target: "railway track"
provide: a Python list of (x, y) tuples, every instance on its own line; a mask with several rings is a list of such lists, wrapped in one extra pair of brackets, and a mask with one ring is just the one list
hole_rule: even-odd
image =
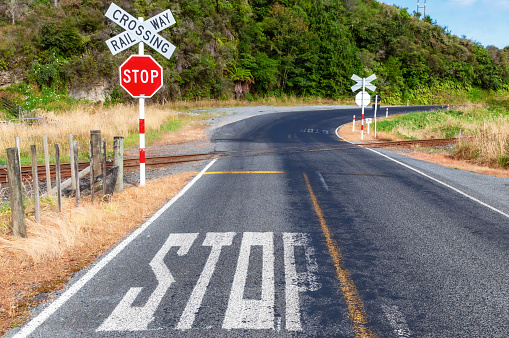
[[(444, 146), (457, 143), (459, 139), (453, 138), (448, 139), (412, 140), (360, 143), (355, 146), (374, 148), (400, 148)], [(161, 167), (174, 164), (205, 160), (225, 154), (214, 152), (210, 153), (193, 154), (170, 156), (156, 156), (146, 157), (146, 168), (152, 168)], [(139, 158), (131, 157), (125, 157), (123, 169), (127, 172), (139, 169)], [(69, 163), (61, 163), (61, 176), (63, 179), (71, 177), (71, 169)], [(31, 166), (21, 166), (22, 179), (26, 180), (31, 179), (32, 174), (32, 170)], [(0, 167), (0, 184), (7, 184), (7, 171), (6, 167)], [(46, 170), (44, 165), (37, 166), (39, 180), (46, 180)], [(50, 165), (50, 174), (52, 179), (56, 178), (55, 169), (55, 164)], [(235, 154), (233, 153), (229, 156), (251, 156), (259, 154), (265, 154), (265, 152), (256, 152), (256, 154)], [(89, 166), (89, 162), (79, 162), (79, 169), (80, 171)], [(107, 161), (107, 170), (113, 166), (112, 161)], [(306, 151), (306, 149), (302, 149), (298, 151)]]
[[(204, 153), (200, 154), (181, 155), (171, 156), (156, 156), (146, 157), (146, 168), (155, 168), (174, 164), (205, 160), (219, 155), (219, 153)], [(124, 171), (133, 171), (139, 169), (139, 158), (124, 157)], [(61, 163), (61, 175), (62, 179), (71, 177), (71, 168), (69, 163)], [(32, 166), (21, 166), (22, 180), (32, 179)], [(46, 179), (46, 170), (45, 165), (37, 165), (38, 177), (41, 181)], [(0, 184), (7, 183), (7, 171), (6, 167), (0, 167)], [(50, 175), (53, 180), (56, 176), (55, 165), (51, 164), (50, 167)], [(89, 166), (89, 162), (79, 162), (79, 169), (80, 171)], [(106, 162), (107, 169), (111, 168), (113, 164), (111, 160)]]
[(400, 148), (423, 147), (429, 147), (444, 146), (458, 143), (460, 139), (456, 138), (448, 138), (446, 139), (439, 139), (417, 140), (388, 141), (364, 143), (358, 144), (359, 146), (373, 148)]

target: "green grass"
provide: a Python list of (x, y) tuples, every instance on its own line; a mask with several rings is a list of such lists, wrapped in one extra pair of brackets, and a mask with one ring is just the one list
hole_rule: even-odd
[(67, 93), (67, 88), (62, 88), (58, 90), (54, 88), (44, 88), (41, 90), (21, 81), (20, 83), (14, 84), (6, 88), (6, 91), (12, 94), (15, 102), (27, 110), (42, 109), (49, 111), (59, 111), (68, 110), (74, 107), (79, 103), (85, 100), (80, 100), (69, 97)]
[[(378, 131), (395, 133), (405, 139), (416, 139), (417, 132), (427, 129), (431, 130), (435, 138), (453, 138), (457, 136), (462, 129), (462, 132), (468, 131), (465, 126), (499, 114), (492, 112), (488, 114), (486, 111), (471, 111), (467, 112), (459, 110), (451, 110), (447, 111), (443, 111), (423, 112), (417, 112), (394, 116), (389, 119), (380, 121), (377, 124)], [(399, 130), (408, 130), (408, 134), (402, 134)]]
[[(160, 126), (159, 130), (146, 131), (145, 136), (145, 142), (147, 146), (159, 139), (165, 132), (172, 131), (177, 131), (185, 124), (185, 120), (179, 119), (177, 120), (170, 120), (165, 124)], [(128, 136), (124, 138), (124, 148), (136, 148), (139, 144), (139, 130), (130, 130)]]

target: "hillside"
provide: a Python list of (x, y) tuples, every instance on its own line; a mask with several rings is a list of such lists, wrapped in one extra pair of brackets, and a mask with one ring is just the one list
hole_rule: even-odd
[[(233, 97), (250, 99), (254, 97), (291, 95), (323, 97), (337, 99), (351, 96), (351, 74), (365, 76), (375, 73), (378, 77), (377, 85), (385, 103), (432, 103), (477, 101), (483, 92), (509, 89), (509, 46), (502, 50), (493, 47), (485, 48), (480, 44), (452, 35), (428, 16), (421, 20), (415, 18), (405, 9), (384, 5), (372, 0), (283, 0), (278, 2), (270, 0), (145, 0), (123, 1), (115, 2), (136, 17), (151, 17), (167, 9), (171, 10), (178, 23), (159, 33), (178, 47), (171, 59), (167, 60), (147, 47), (147, 53), (153, 55), (164, 68), (164, 87), (153, 97), (152, 102), (212, 98), (221, 99)], [(0, 31), (0, 85), (18, 84), (7, 89), (11, 96), (30, 109), (42, 104), (35, 101), (25, 102), (28, 92), (50, 91), (56, 100), (59, 94), (116, 102), (130, 99), (118, 85), (118, 67), (128, 56), (137, 52), (136, 46), (112, 57), (104, 41), (124, 30), (103, 16), (111, 2), (104, 0), (37, 0), (28, 5), (20, 0), (13, 0), (4, 5)], [(8, 10), (16, 7), (14, 19)]]

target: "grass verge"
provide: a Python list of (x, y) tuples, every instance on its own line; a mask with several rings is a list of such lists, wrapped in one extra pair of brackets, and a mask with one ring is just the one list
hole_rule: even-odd
[[(422, 139), (461, 138), (461, 142), (451, 147), (427, 149), (415, 149), (411, 152), (403, 152), (403, 153), (419, 159), (460, 169), (501, 177), (509, 177), (509, 114), (509, 110), (502, 104), (493, 104), (489, 106), (472, 106), (447, 111), (419, 112), (392, 116), (386, 119), (382, 118), (377, 121), (377, 137), (375, 141), (373, 129), (369, 135), (365, 130), (363, 142), (411, 139)], [(360, 142), (360, 121), (356, 121), (356, 132), (352, 131), (352, 123), (342, 126), (339, 131), (340, 136), (349, 141)]]

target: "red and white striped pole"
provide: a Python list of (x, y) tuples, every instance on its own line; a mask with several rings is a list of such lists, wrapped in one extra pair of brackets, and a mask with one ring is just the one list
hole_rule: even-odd
[[(140, 186), (145, 186), (145, 98), (140, 96), (139, 101), (139, 132), (140, 162)], [(140, 41), (139, 46), (139, 55), (144, 55), (144, 43)], [(141, 22), (145, 21), (141, 16), (137, 19)]]
[(388, 113), (389, 109), (387, 107), (386, 109), (386, 119), (388, 117)]
[(145, 98), (139, 98), (139, 132), (140, 154), (140, 186), (145, 186)]
[(364, 123), (364, 109), (362, 109), (362, 115), (361, 119), (362, 117), (361, 124), (361, 140), (363, 140)]
[(355, 129), (355, 115), (353, 115), (353, 126), (352, 130), (354, 133)]
[(365, 84), (365, 80), (363, 77), (362, 82), (362, 105), (361, 128), (361, 140), (363, 140), (364, 122), (364, 102)]

